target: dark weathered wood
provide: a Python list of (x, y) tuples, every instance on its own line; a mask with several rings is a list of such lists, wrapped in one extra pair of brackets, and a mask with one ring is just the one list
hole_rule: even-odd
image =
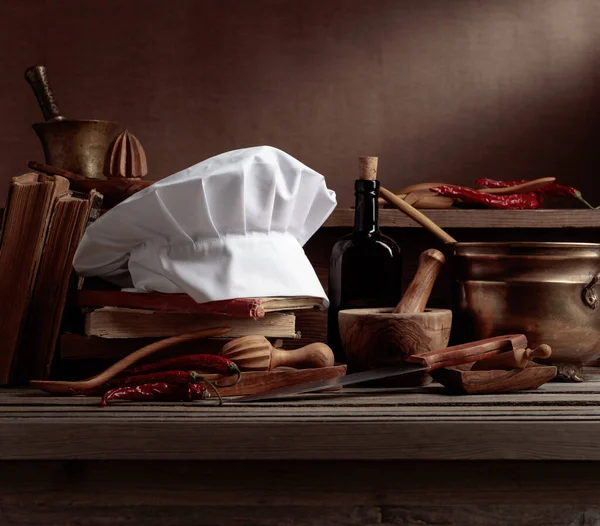
[[(600, 228), (600, 210), (584, 209), (562, 209), (522, 210), (481, 210), (449, 209), (447, 210), (420, 210), (424, 214), (442, 228), (538, 228), (542, 229), (561, 228)], [(390, 209), (381, 209), (379, 215), (381, 227), (398, 227), (421, 228), (418, 224), (399, 211)], [(347, 208), (337, 208), (323, 226), (328, 227), (352, 227), (354, 218), (354, 210)]]
[(508, 369), (472, 370), (470, 366), (464, 366), (445, 368), (434, 371), (431, 374), (435, 380), (441, 383), (451, 391), (458, 394), (475, 394), (508, 392), (535, 389), (557, 376), (557, 367), (536, 364), (529, 367)]
[(531, 525), (596, 524), (600, 494), (600, 472), (597, 463), (571, 464), (555, 463), (509, 462), (460, 463), (454, 462), (271, 462), (248, 461), (243, 463), (229, 461), (173, 462), (0, 462), (0, 524), (33, 524), (43, 526), (62, 524), (98, 525), (123, 523), (156, 526), (243, 524), (248, 525), (339, 525), (412, 524), (417, 525), (462, 524), (526, 524)]
[(115, 506), (181, 506), (189, 509), (195, 506), (256, 506), (267, 502), (272, 506), (370, 506), (483, 505), (509, 503), (516, 505), (536, 504), (579, 505), (597, 504), (600, 497), (600, 467), (598, 463), (522, 462), (364, 462), (248, 461), (243, 463), (231, 461), (178, 461), (154, 463), (150, 461), (41, 461), (21, 462), (0, 462), (0, 504), (19, 501), (25, 505), (48, 506), (59, 501), (65, 504), (84, 506), (111, 504)]
[(210, 402), (183, 403), (121, 404), (106, 408), (98, 407), (99, 398), (77, 397), (51, 397), (32, 390), (0, 390), (0, 459), (176, 459), (347, 460), (600, 460), (600, 386), (596, 369), (586, 370), (589, 381), (581, 384), (549, 383), (534, 391), (500, 395), (449, 396), (440, 385), (431, 385), (414, 392), (399, 390), (379, 390), (376, 397), (367, 389), (350, 390), (344, 398), (336, 393), (324, 393), (285, 401), (254, 404), (229, 403), (221, 408)]

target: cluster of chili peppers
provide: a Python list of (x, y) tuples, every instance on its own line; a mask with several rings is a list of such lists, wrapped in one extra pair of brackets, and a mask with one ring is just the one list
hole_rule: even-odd
[(101, 405), (105, 406), (115, 400), (142, 401), (152, 400), (157, 401), (188, 401), (205, 399), (211, 397), (207, 386), (211, 386), (222, 404), (218, 388), (224, 386), (211, 383), (202, 373), (212, 373), (227, 376), (238, 375), (233, 385), (241, 379), (241, 372), (235, 363), (221, 356), (205, 354), (193, 354), (169, 358), (135, 367), (128, 368), (119, 376), (107, 382), (98, 389), (76, 394), (99, 395), (103, 396)]
[[(504, 195), (489, 194), (478, 190), (457, 186), (443, 185), (430, 189), (439, 195), (456, 198), (466, 203), (483, 205), (490, 208), (509, 209), (537, 209), (543, 207), (543, 194), (559, 196), (571, 196), (579, 200), (590, 208), (595, 208), (584, 199), (580, 191), (574, 188), (554, 183), (550, 183), (535, 191)], [(528, 180), (512, 181), (501, 181), (485, 178), (476, 179), (477, 185), (486, 188), (502, 188), (514, 186), (529, 182)]]

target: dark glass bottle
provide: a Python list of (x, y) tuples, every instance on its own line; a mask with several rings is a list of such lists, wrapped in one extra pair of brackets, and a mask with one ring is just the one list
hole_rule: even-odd
[(394, 241), (380, 232), (378, 224), (378, 199), (379, 181), (358, 179), (355, 183), (355, 222), (353, 232), (338, 240), (332, 250), (330, 261), (328, 295), (330, 302), (328, 313), (328, 343), (335, 353), (336, 361), (345, 362), (338, 327), (338, 312), (342, 309), (376, 307), (394, 307), (401, 297), (401, 283), (402, 263), (400, 249)]

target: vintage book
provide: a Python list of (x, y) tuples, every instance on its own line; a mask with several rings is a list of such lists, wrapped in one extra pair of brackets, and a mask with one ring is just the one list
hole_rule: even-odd
[(99, 290), (85, 289), (78, 291), (72, 301), (73, 305), (84, 308), (91, 307), (91, 308), (107, 306), (122, 308), (139, 309), (145, 309), (157, 311), (204, 314), (216, 314), (240, 317), (260, 318), (269, 312), (310, 309), (321, 305), (322, 299), (314, 297), (276, 297), (254, 298), (240, 298), (228, 300), (198, 303), (186, 294), (139, 293), (114, 290)]
[(59, 198), (54, 207), (37, 277), (22, 343), (17, 360), (17, 377), (23, 380), (46, 379), (50, 373), (69, 286), (72, 282), (74, 254), (83, 234), (91, 212), (95, 214), (93, 206), (97, 206), (99, 193), (92, 191), (89, 196), (68, 195)]
[(13, 178), (10, 184), (6, 208), (4, 213), (0, 249), (0, 303), (3, 307), (0, 311), (0, 333), (2, 337), (0, 348), (0, 385), (9, 383), (14, 368), (15, 358), (23, 332), (52, 210), (56, 199), (69, 191), (69, 181), (61, 177), (52, 177), (31, 173)]
[(108, 338), (126, 338), (167, 337), (214, 327), (231, 327), (232, 331), (225, 336), (229, 338), (248, 335), (262, 335), (266, 337), (283, 338), (294, 338), (299, 337), (295, 330), (295, 313), (268, 313), (258, 319), (216, 315), (164, 312), (147, 310), (105, 307), (85, 313), (85, 326), (84, 331), (86, 335)]

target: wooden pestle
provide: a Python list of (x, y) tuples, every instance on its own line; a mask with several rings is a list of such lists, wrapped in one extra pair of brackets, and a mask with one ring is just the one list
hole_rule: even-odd
[(512, 350), (514, 351), (499, 354), (475, 363), (471, 370), (483, 370), (502, 369), (506, 370), (515, 369), (523, 369), (529, 366), (534, 358), (548, 359), (552, 353), (551, 347), (545, 343), (534, 349), (528, 349), (523, 347)]
[(415, 221), (420, 224), (445, 243), (455, 244), (457, 241), (437, 225), (425, 215), (403, 200), (398, 197), (387, 189), (380, 187), (379, 191), (379, 195), (383, 197), (387, 202), (393, 205)]
[(421, 253), (417, 271), (405, 293), (393, 311), (393, 313), (417, 313), (424, 312), (425, 308), (434, 284), (445, 261), (444, 255), (439, 251), (435, 249), (429, 249)]
[(334, 365), (334, 357), (333, 352), (325, 343), (313, 343), (297, 349), (287, 351), (275, 348), (265, 337), (259, 335), (239, 337), (225, 344), (221, 352), (222, 356), (234, 362), (243, 371), (269, 371), (277, 367), (284, 366), (298, 368), (314, 368), (329, 367)]

